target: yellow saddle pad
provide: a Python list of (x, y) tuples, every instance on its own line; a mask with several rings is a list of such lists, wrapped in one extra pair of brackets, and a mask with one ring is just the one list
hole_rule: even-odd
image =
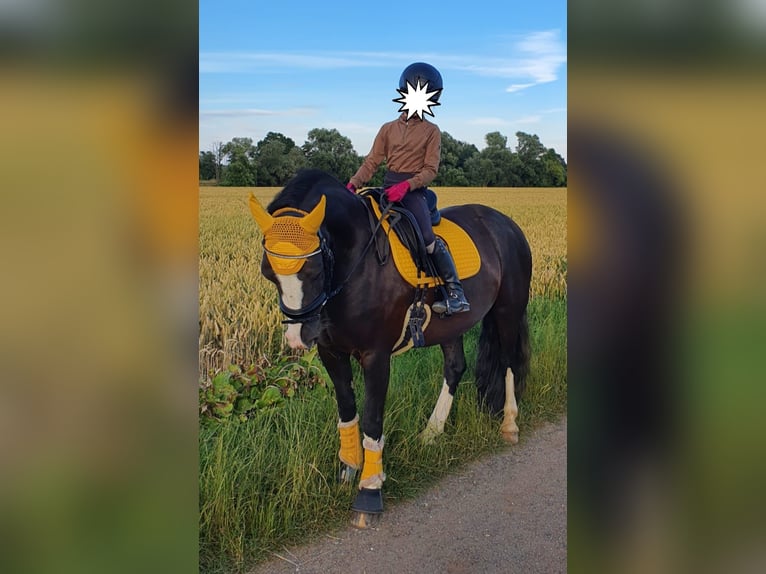
[[(448, 246), (454, 260), (459, 279), (465, 279), (478, 273), (481, 265), (480, 255), (474, 243), (468, 234), (455, 223), (442, 217), (438, 225), (433, 227), (434, 234), (442, 238)], [(404, 280), (413, 286), (422, 286), (431, 287), (437, 284), (436, 278), (423, 275), (419, 278), (417, 268), (409, 251), (400, 240), (396, 233), (391, 230), (388, 221), (383, 221), (382, 226), (390, 241), (391, 251), (395, 265)], [(377, 203), (373, 198), (368, 197), (377, 218), (380, 218), (381, 212)]]

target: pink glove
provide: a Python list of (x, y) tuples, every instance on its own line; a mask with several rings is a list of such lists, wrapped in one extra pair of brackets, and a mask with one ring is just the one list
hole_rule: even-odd
[(396, 202), (400, 201), (406, 194), (410, 190), (410, 186), (408, 181), (403, 181), (392, 186), (386, 189), (385, 192), (388, 199), (392, 202)]
[(350, 181), (346, 186), (346, 187), (350, 192), (355, 193), (356, 193), (356, 186), (354, 186)]

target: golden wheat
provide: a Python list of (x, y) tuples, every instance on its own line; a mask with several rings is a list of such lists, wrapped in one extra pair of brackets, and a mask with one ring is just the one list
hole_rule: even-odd
[[(267, 204), (281, 188), (223, 188), (201, 187), (200, 192), (199, 227), (199, 365), (201, 377), (230, 363), (250, 362), (262, 356), (283, 351), (281, 315), (278, 309), (276, 289), (260, 275), (260, 265), (262, 254), (261, 235), (250, 215), (247, 204), (248, 195), (252, 190), (262, 203)], [(529, 241), (533, 256), (532, 296), (566, 297), (567, 243), (566, 230), (566, 188), (460, 188), (436, 187), (440, 207), (469, 203), (478, 203), (491, 206), (512, 217), (523, 229)]]

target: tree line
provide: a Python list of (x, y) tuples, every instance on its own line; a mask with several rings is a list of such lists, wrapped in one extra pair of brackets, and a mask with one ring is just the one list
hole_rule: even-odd
[[(236, 137), (227, 143), (215, 142), (211, 150), (199, 152), (199, 181), (214, 181), (223, 186), (264, 186), (279, 187), (285, 185), (298, 169), (305, 167), (319, 168), (333, 175), (345, 184), (365, 159), (356, 153), (349, 138), (342, 135), (336, 129), (316, 128), (310, 131), (304, 144), (299, 146), (290, 138), (272, 131), (254, 145), (252, 138)], [(457, 140), (446, 132), (442, 132), (440, 165), (438, 174), (432, 185), (437, 186), (514, 187), (565, 187), (567, 183), (567, 166), (565, 160), (554, 149), (545, 147), (537, 135), (516, 132), (517, 144), (514, 150), (508, 147), (507, 137), (498, 132), (487, 133), (485, 137), (486, 147), (480, 151), (475, 145)], [(367, 186), (381, 186), (386, 165), (381, 165)]]

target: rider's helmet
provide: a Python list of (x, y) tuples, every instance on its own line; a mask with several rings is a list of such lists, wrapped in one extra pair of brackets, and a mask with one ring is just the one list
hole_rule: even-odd
[(428, 91), (438, 91), (435, 95), (430, 98), (432, 101), (437, 102), (441, 94), (443, 88), (442, 77), (438, 70), (433, 66), (429, 64), (421, 62), (417, 62), (407, 66), (400, 76), (399, 85), (399, 90), (406, 92), (408, 83), (416, 88), (419, 80), (422, 87), (428, 83)]

